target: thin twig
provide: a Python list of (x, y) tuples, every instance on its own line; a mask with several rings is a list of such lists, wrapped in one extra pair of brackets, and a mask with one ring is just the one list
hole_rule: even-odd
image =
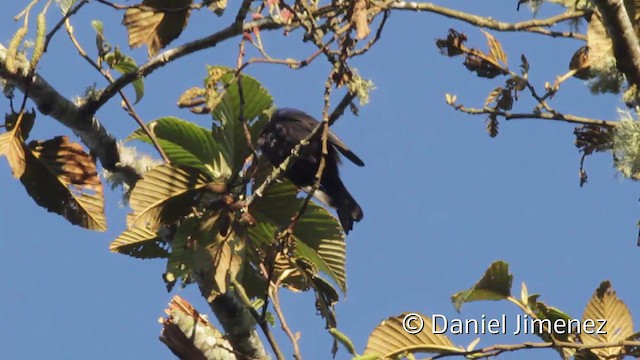
[[(154, 133), (147, 127), (143, 120), (139, 117), (130, 101), (123, 91), (119, 90), (118, 92), (124, 102), (128, 114), (131, 116), (150, 139), (153, 145), (166, 163), (170, 163), (170, 160), (160, 145), (158, 140)], [(76, 38), (73, 32), (73, 28), (70, 23), (68, 17), (65, 21), (65, 26), (70, 39), (82, 58), (83, 58), (103, 76), (109, 83), (113, 83), (113, 77), (108, 72), (101, 68), (101, 66), (88, 56), (88, 55)]]
[(279, 166), (274, 168), (274, 169), (264, 181), (245, 202), (245, 207), (250, 206), (255, 199), (263, 196), (265, 190), (275, 180), (280, 178), (299, 156), (302, 149), (309, 145), (310, 139), (314, 137), (323, 126), (320, 122), (313, 130), (310, 134), (292, 149), (291, 153)]
[(41, 0), (32, 0), (18, 15), (14, 16), (14, 20), (16, 21), (20, 19), (20, 18), (24, 16), (25, 18), (24, 23), (26, 27), (28, 23), (29, 14), (33, 6), (34, 6)]
[(97, 2), (108, 6), (114, 9), (119, 10), (125, 10), (135, 8), (147, 11), (154, 11), (170, 13), (171, 12), (179, 12), (187, 10), (199, 10), (205, 6), (206, 2), (201, 2), (175, 8), (158, 7), (142, 4), (127, 5), (123, 5), (104, 0), (94, 0)]
[[(215, 46), (219, 43), (228, 39), (239, 35), (246, 31), (251, 31), (255, 28), (263, 30), (271, 30), (280, 28), (285, 25), (278, 20), (270, 17), (265, 18), (245, 23), (242, 27), (232, 25), (225, 28), (210, 35), (167, 50), (157, 55), (136, 69), (121, 76), (103, 90), (98, 98), (90, 100), (81, 108), (82, 112), (87, 115), (92, 115), (119, 91), (139, 77), (144, 77), (170, 62), (195, 52)], [(313, 16), (320, 17), (325, 17), (333, 10), (327, 6), (318, 10)], [(300, 24), (289, 24), (289, 28), (296, 28)]]
[(46, 36), (46, 39), (44, 47), (44, 52), (47, 52), (48, 47), (51, 40), (58, 30), (65, 24), (66, 20), (75, 14), (85, 5), (90, 1), (88, 0), (81, 0), (75, 7), (67, 12), (58, 22)]
[(283, 354), (277, 342), (270, 329), (269, 325), (266, 321), (261, 319), (259, 315), (255, 309), (252, 305), (250, 300), (241, 284), (236, 281), (238, 280), (232, 279), (231, 281), (234, 287), (236, 293), (247, 309), (252, 315), (262, 330), (269, 343), (274, 351), (275, 355), (278, 360), (282, 360), (286, 359)]
[(568, 20), (580, 19), (586, 15), (587, 11), (580, 10), (570, 11), (545, 19), (536, 19), (515, 23), (500, 22), (487, 17), (482, 17), (475, 15), (428, 3), (424, 3), (400, 1), (396, 1), (391, 5), (391, 9), (429, 12), (465, 22), (475, 26), (505, 32), (523, 31), (537, 33), (553, 37), (559, 37), (572, 38), (586, 41), (586, 35), (573, 32), (564, 32), (552, 31), (546, 28)]
[(278, 294), (279, 290), (279, 282), (275, 284), (269, 284), (273, 289), (271, 296), (274, 310), (279, 320), (282, 329), (289, 338), (292, 344), (294, 354), (293, 355), (296, 360), (302, 360), (302, 356), (300, 350), (298, 338), (292, 331), (288, 325), (281, 307)]
[[(241, 70), (252, 64), (257, 63), (278, 64), (282, 65), (286, 65), (293, 69), (300, 69), (305, 67), (312, 63), (315, 59), (327, 49), (335, 40), (335, 38), (332, 38), (324, 44), (322, 48), (318, 49), (308, 57), (302, 60), (288, 59), (278, 59), (270, 57), (264, 50), (259, 47), (256, 47), (263, 55), (263, 58), (252, 58), (243, 64)], [(257, 45), (252, 42), (253, 46)]]
[(235, 19), (235, 23), (238, 24), (242, 24), (250, 8), (250, 6), (252, 2), (252, 0), (243, 0), (243, 1), (239, 9)]
[(334, 122), (337, 121), (340, 116), (342, 116), (347, 107), (350, 105), (357, 96), (356, 94), (351, 92), (347, 92), (329, 116), (329, 125), (333, 125)]
[(257, 158), (257, 153), (255, 148), (253, 144), (251, 133), (246, 119), (244, 114), (245, 102), (245, 98), (243, 89), (242, 78), (242, 71), (243, 59), (245, 52), (245, 44), (246, 40), (242, 38), (239, 44), (239, 51), (237, 59), (237, 69), (235, 74), (237, 81), (238, 86), (239, 104), (239, 120), (242, 124), (247, 145), (251, 151), (254, 158)]
[(332, 79), (334, 72), (332, 71), (329, 75), (325, 84), (324, 104), (323, 117), (322, 122), (318, 125), (322, 127), (322, 132), (321, 139), (322, 143), (321, 152), (321, 156), (318, 168), (315, 175), (315, 181), (313, 185), (305, 198), (301, 207), (291, 220), (286, 232), (292, 235), (297, 222), (306, 211), (311, 199), (320, 186), (327, 160), (328, 148), (329, 120), (330, 95), (332, 91), (332, 86), (333, 82)]
[(491, 108), (471, 108), (456, 104), (451, 105), (457, 110), (465, 113), (474, 115), (487, 114), (491, 114), (503, 117), (505, 120), (526, 119), (555, 120), (569, 123), (595, 125), (614, 128), (619, 124), (615, 121), (602, 120), (572, 115), (561, 114), (556, 112), (552, 113), (514, 113), (498, 110)]
[(383, 11), (383, 17), (373, 39), (372, 39), (363, 47), (359, 49), (354, 51), (351, 55), (351, 57), (359, 56), (364, 54), (374, 46), (380, 39), (387, 20), (390, 14), (390, 10)]

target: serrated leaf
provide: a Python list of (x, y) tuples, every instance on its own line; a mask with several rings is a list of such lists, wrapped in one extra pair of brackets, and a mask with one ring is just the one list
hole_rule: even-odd
[[(177, 165), (184, 165), (202, 170), (209, 173), (214, 178), (227, 178), (231, 176), (231, 170), (221, 154), (220, 146), (214, 139), (210, 130), (199, 126), (193, 123), (171, 116), (157, 119), (148, 124), (148, 128), (157, 138), (159, 142), (172, 164)], [(127, 138), (127, 141), (134, 140), (140, 140), (150, 144), (152, 142), (142, 129), (138, 129)]]
[(506, 65), (507, 63), (507, 57), (503, 50), (501, 45), (499, 41), (489, 33), (483, 30), (482, 30), (485, 35), (487, 39), (487, 43), (490, 51), (490, 55), (495, 59)]
[[(403, 354), (409, 353), (413, 354), (420, 353), (435, 353), (439, 354), (464, 352), (464, 350), (455, 346), (447, 336), (443, 334), (432, 333), (433, 326), (431, 318), (425, 315), (417, 313), (404, 313), (398, 316), (389, 318), (382, 322), (371, 334), (368, 340), (364, 355), (371, 355), (376, 354), (385, 359), (393, 359)], [(412, 334), (405, 330), (408, 316), (413, 316), (416, 323), (413, 325), (422, 324), (422, 330), (416, 333)], [(436, 332), (441, 331), (437, 327)]]
[[(144, 0), (141, 6), (128, 8), (124, 16), (122, 23), (127, 27), (129, 37), (129, 46), (133, 48), (146, 44), (148, 48), (149, 57), (157, 54), (159, 50), (163, 48), (178, 37), (186, 27), (190, 13), (190, 6), (194, 0)], [(173, 11), (163, 11), (160, 9), (173, 9)]]
[(356, 31), (356, 39), (361, 40), (365, 38), (369, 35), (370, 31), (368, 22), (367, 5), (367, 0), (356, 0), (353, 7), (352, 15), (350, 21), (351, 25), (355, 27)]
[(213, 232), (207, 232), (202, 235), (207, 236), (214, 236), (207, 245), (208, 239), (194, 239), (193, 270), (205, 281), (200, 281), (201, 285), (201, 291), (208, 292), (209, 297), (226, 292), (228, 287), (241, 269), (243, 258), (241, 254), (244, 247), (242, 242), (234, 235), (224, 237), (217, 233), (217, 229)]
[(505, 299), (511, 295), (511, 288), (513, 275), (509, 273), (508, 264), (502, 261), (496, 261), (487, 269), (483, 277), (471, 288), (454, 294), (451, 299), (457, 311), (460, 311), (462, 304), (469, 302), (483, 300), (500, 300)]
[(26, 164), (25, 170), (20, 179), (26, 190), (36, 203), (51, 212), (59, 214), (73, 224), (92, 230), (101, 231), (106, 230), (106, 220), (104, 214), (103, 186), (98, 176), (96, 167), (92, 157), (84, 152), (80, 144), (70, 142), (66, 136), (61, 136), (50, 140), (30, 142), (28, 146), (23, 148), (25, 154)]
[[(606, 343), (614, 343), (625, 340), (634, 333), (632, 317), (627, 306), (618, 298), (609, 281), (604, 281), (595, 292), (585, 309), (582, 319), (582, 325), (586, 321), (591, 320), (595, 324), (594, 333), (584, 332), (581, 334), (580, 338), (585, 345), (594, 345)], [(624, 348), (620, 347), (593, 348), (590, 351), (602, 358), (615, 358), (622, 354)], [(600, 321), (606, 321), (603, 328), (604, 334), (598, 334), (597, 331), (599, 327)]]
[(171, 224), (180, 218), (190, 213), (196, 197), (211, 184), (211, 178), (205, 173), (197, 169), (185, 167), (176, 167), (164, 164), (156, 167), (145, 173), (143, 178), (137, 182), (131, 193), (130, 200), (130, 205), (134, 213), (134, 218), (129, 227), (135, 226), (155, 231), (161, 226)]
[[(337, 219), (326, 210), (311, 201), (305, 213), (298, 221), (295, 228), (294, 235), (297, 244), (295, 252), (298, 257), (306, 259), (336, 282), (344, 293), (346, 290), (346, 246), (340, 224)], [(249, 236), (258, 246), (272, 243), (276, 232), (290, 224), (291, 219), (300, 208), (304, 200), (296, 197), (297, 188), (287, 181), (272, 185), (261, 198), (256, 199), (249, 210), (257, 222), (256, 226), (249, 228)]]
[(167, 258), (169, 254), (164, 243), (155, 232), (152, 232), (142, 228), (134, 227), (124, 231), (120, 236), (109, 245), (109, 250), (116, 253), (126, 254), (133, 257), (145, 259), (156, 258)]
[(19, 179), (24, 173), (27, 165), (25, 144), (18, 135), (19, 135), (18, 128), (14, 128), (14, 130), (0, 135), (0, 155), (6, 156), (14, 177)]
[[(121, 53), (119, 53), (114, 57), (118, 60), (110, 62), (111, 67), (122, 74), (124, 74), (138, 70), (137, 69), (137, 65), (134, 59), (128, 56)], [(137, 77), (132, 83), (136, 96), (135, 104), (141, 100), (144, 95), (144, 82), (141, 77)]]
[[(211, 110), (212, 117), (220, 123), (218, 125), (214, 124), (213, 132), (215, 141), (221, 145), (222, 152), (228, 164), (235, 170), (241, 168), (250, 151), (243, 126), (240, 120), (240, 97), (237, 77), (235, 77), (235, 70), (227, 67), (216, 66), (209, 69), (210, 76), (207, 81), (210, 87), (215, 86), (211, 83), (221, 83), (223, 88), (222, 93), (218, 93), (219, 101)], [(247, 75), (242, 75), (242, 91), (245, 101), (243, 109), (243, 116), (250, 129), (251, 139), (254, 147), (256, 146), (258, 135), (268, 120), (267, 116), (260, 116), (273, 106), (273, 99), (267, 90), (255, 79)]]

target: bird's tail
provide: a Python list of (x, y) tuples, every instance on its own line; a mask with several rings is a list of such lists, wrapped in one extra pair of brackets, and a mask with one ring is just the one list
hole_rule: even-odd
[(363, 211), (359, 205), (339, 179), (338, 178), (339, 183), (334, 200), (340, 222), (346, 234), (353, 228), (353, 222), (359, 222), (363, 217)]
[[(323, 203), (337, 210), (339, 220), (346, 234), (353, 228), (353, 222), (359, 222), (363, 217), (363, 211), (356, 201), (348, 191), (340, 179), (341, 178), (336, 178), (332, 179), (324, 179), (323, 187), (315, 191), (314, 196)], [(310, 192), (311, 186), (301, 188), (304, 192)]]

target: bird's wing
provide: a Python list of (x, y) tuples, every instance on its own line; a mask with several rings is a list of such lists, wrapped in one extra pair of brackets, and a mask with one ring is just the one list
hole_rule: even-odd
[[(311, 116), (302, 111), (288, 108), (281, 109), (278, 109), (277, 112), (280, 118), (285, 119), (292, 120), (300, 123), (307, 129), (309, 133), (315, 129), (319, 122)], [(338, 151), (348, 159), (358, 166), (364, 166), (364, 162), (354, 153), (349, 148), (339, 137), (329, 130), (329, 136), (328, 141), (337, 148)]]
[(350, 150), (344, 142), (339, 138), (333, 132), (329, 131), (329, 136), (328, 140), (337, 148), (340, 153), (355, 164), (359, 166), (364, 166), (364, 162), (354, 153)]

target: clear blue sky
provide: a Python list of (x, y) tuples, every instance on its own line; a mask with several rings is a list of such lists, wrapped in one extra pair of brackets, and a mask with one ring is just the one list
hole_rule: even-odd
[[(457, 93), (459, 102), (480, 107), (487, 93), (504, 80), (478, 79), (461, 65), (462, 59), (440, 56), (433, 42), (452, 27), (469, 35), (469, 45), (485, 49), (485, 37), (478, 29), (427, 13), (394, 13), (376, 49), (352, 63), (364, 78), (373, 79), (377, 89), (358, 117), (346, 114), (334, 129), (366, 163), (364, 169), (345, 163), (342, 177), (366, 214), (348, 238), (348, 296), (337, 305), (339, 329), (351, 337), (362, 352), (369, 334), (384, 318), (410, 310), (471, 318), (516, 315), (515, 307), (507, 302), (467, 303), (458, 316), (449, 301), (451, 294), (471, 286), (494, 260), (507, 260), (514, 275), (514, 293), (519, 294), (520, 283), (525, 280), (531, 293), (541, 293), (541, 300), (579, 318), (599, 282), (608, 279), (633, 312), (637, 331), (640, 327), (640, 295), (636, 276), (640, 254), (635, 244), (640, 213), (638, 185), (616, 174), (609, 154), (592, 156), (586, 161), (590, 181), (583, 189), (578, 186), (579, 153), (573, 144), (573, 125), (532, 120), (502, 121), (500, 135), (492, 140), (484, 131), (484, 119), (457, 113), (444, 103), (444, 92)], [(157, 321), (173, 294), (181, 294), (205, 314), (210, 311), (195, 287), (167, 293), (162, 278), (164, 260), (143, 261), (108, 252), (108, 244), (124, 230), (127, 209), (119, 207), (119, 192), (106, 191), (108, 232), (96, 233), (78, 228), (38, 207), (11, 174), (5, 159), (0, 161), (0, 226), (2, 233), (0, 244), (0, 359), (170, 359), (174, 356), (157, 339), (161, 329)], [(175, 106), (178, 96), (187, 88), (200, 85), (208, 64), (236, 65), (237, 44), (234, 40), (171, 63), (146, 79), (146, 96), (136, 109), (146, 121), (170, 114), (209, 125), (207, 116), (196, 117)], [(247, 70), (270, 90), (278, 106), (299, 108), (319, 117), (323, 108), (322, 91), (329, 66), (321, 59), (300, 72), (277, 66), (253, 65)], [(546, 38), (538, 35), (493, 33), (503, 44), (513, 68), (524, 51), (531, 65), (530, 77), (539, 88), (565, 71), (572, 53), (583, 44), (571, 40)], [(65, 32), (58, 32), (40, 66), (40, 73), (64, 95), (72, 99), (95, 81), (101, 88), (105, 81), (73, 51)], [(301, 332), (301, 347), (306, 359), (328, 359), (332, 342), (314, 308), (312, 295), (283, 292), (284, 309), (292, 330)], [(551, 103), (562, 112), (613, 120), (621, 103), (616, 96), (592, 96), (579, 79), (570, 79)], [(91, 19), (102, 19), (111, 44), (126, 44), (119, 13), (93, 3), (72, 19), (81, 42), (95, 55)], [(516, 2), (492, 1), (456, 3), (457, 8), (509, 21), (529, 19), (528, 9), (515, 12)], [(302, 58), (311, 53), (312, 47), (301, 44), (299, 31), (284, 39), (278, 31), (263, 39), (272, 56)], [(97, 114), (108, 130), (121, 139), (135, 129), (135, 123), (120, 109), (116, 98)], [(173, 45), (201, 37), (229, 23), (231, 16), (218, 19), (205, 11), (193, 14), (188, 29)], [(18, 26), (11, 19), (24, 3), (12, 1), (4, 3), (0, 24), (0, 42), (6, 45)], [(31, 138), (49, 138), (60, 134), (73, 135), (51, 118), (39, 115)], [(539, 340), (534, 336), (485, 335), (478, 346)], [(501, 358), (524, 359), (554, 358), (551, 350), (528, 350)], [(273, 329), (286, 354), (291, 354), (288, 341), (278, 328)], [(515, 109), (529, 111), (532, 106), (525, 93)], [(455, 343), (465, 346), (476, 336), (452, 336)], [(132, 51), (139, 63), (144, 61), (146, 48)], [(539, 16), (549, 15), (558, 8), (547, 4)], [(337, 358), (349, 358), (342, 349)], [(1, 111), (9, 111), (5, 101)]]

